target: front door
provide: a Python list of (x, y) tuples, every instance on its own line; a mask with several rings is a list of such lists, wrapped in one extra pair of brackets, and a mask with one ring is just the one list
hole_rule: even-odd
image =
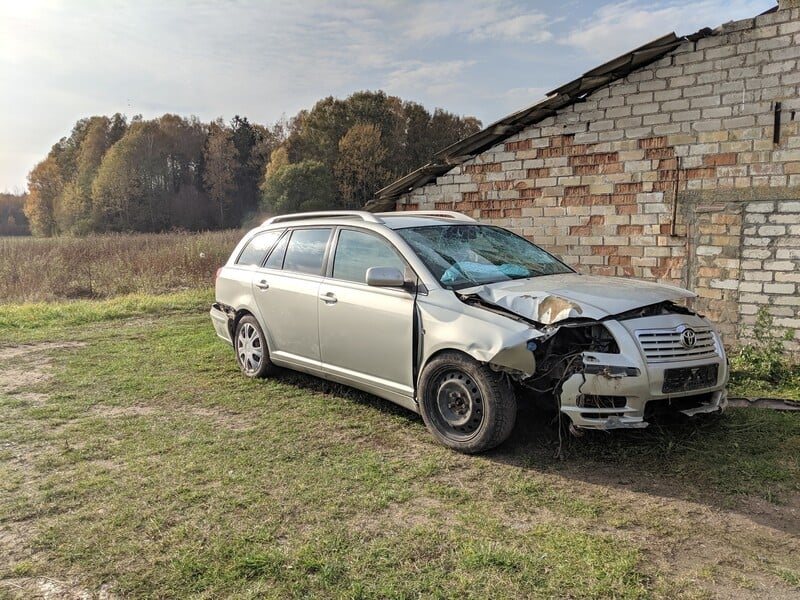
[(366, 285), (366, 270), (371, 267), (395, 267), (404, 272), (407, 268), (405, 261), (387, 240), (372, 233), (351, 229), (341, 229), (338, 235), (330, 278), (324, 280), (319, 287), (319, 328), (321, 359), (325, 370), (334, 378), (385, 397), (398, 395), (408, 398), (413, 397), (413, 324), (414, 294), (402, 288), (381, 288)]

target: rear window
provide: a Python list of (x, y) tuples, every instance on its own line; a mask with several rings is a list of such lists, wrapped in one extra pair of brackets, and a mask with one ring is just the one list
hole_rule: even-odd
[(281, 234), (283, 230), (274, 230), (261, 233), (256, 235), (247, 243), (237, 259), (235, 264), (250, 266), (261, 266), (268, 253), (272, 248)]

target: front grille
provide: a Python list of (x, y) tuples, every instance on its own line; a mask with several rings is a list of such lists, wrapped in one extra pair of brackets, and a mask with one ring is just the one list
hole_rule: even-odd
[[(710, 328), (701, 327), (697, 328), (692, 328), (682, 325), (673, 329), (665, 329), (637, 330), (636, 335), (648, 363), (654, 363), (713, 358), (719, 356), (714, 334)], [(687, 330), (694, 332), (694, 344), (690, 346), (684, 345)]]

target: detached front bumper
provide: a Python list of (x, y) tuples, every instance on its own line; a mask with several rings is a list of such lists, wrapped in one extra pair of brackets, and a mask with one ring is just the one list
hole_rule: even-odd
[[(570, 418), (575, 427), (593, 429), (642, 428), (648, 426), (647, 419), (658, 414), (679, 413), (689, 416), (705, 413), (723, 412), (727, 405), (727, 389), (728, 370), (726, 360), (722, 357), (700, 363), (684, 363), (663, 365), (641, 364), (634, 366), (621, 355), (598, 355), (591, 358), (602, 361), (602, 365), (587, 361), (585, 356), (582, 371), (575, 373), (564, 382), (559, 400), (560, 410)], [(716, 380), (713, 384), (675, 393), (664, 393), (666, 376), (676, 369), (685, 369), (689, 372), (709, 369), (716, 373)]]

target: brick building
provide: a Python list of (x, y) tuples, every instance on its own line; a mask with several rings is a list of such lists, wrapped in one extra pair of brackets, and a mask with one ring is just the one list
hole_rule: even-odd
[(715, 319), (729, 344), (747, 338), (760, 306), (766, 306), (776, 328), (796, 328), (794, 350), (800, 348), (800, 74), (800, 0), (782, 0), (776, 8), (764, 14), (685, 37), (665, 36), (587, 73), (549, 94), (546, 100), (507, 117), (437, 154), (432, 162), (378, 192), (376, 206), (400, 210), (451, 209), (507, 227), (561, 255), (570, 264), (585, 272), (655, 280), (685, 286), (698, 294), (693, 307)]

